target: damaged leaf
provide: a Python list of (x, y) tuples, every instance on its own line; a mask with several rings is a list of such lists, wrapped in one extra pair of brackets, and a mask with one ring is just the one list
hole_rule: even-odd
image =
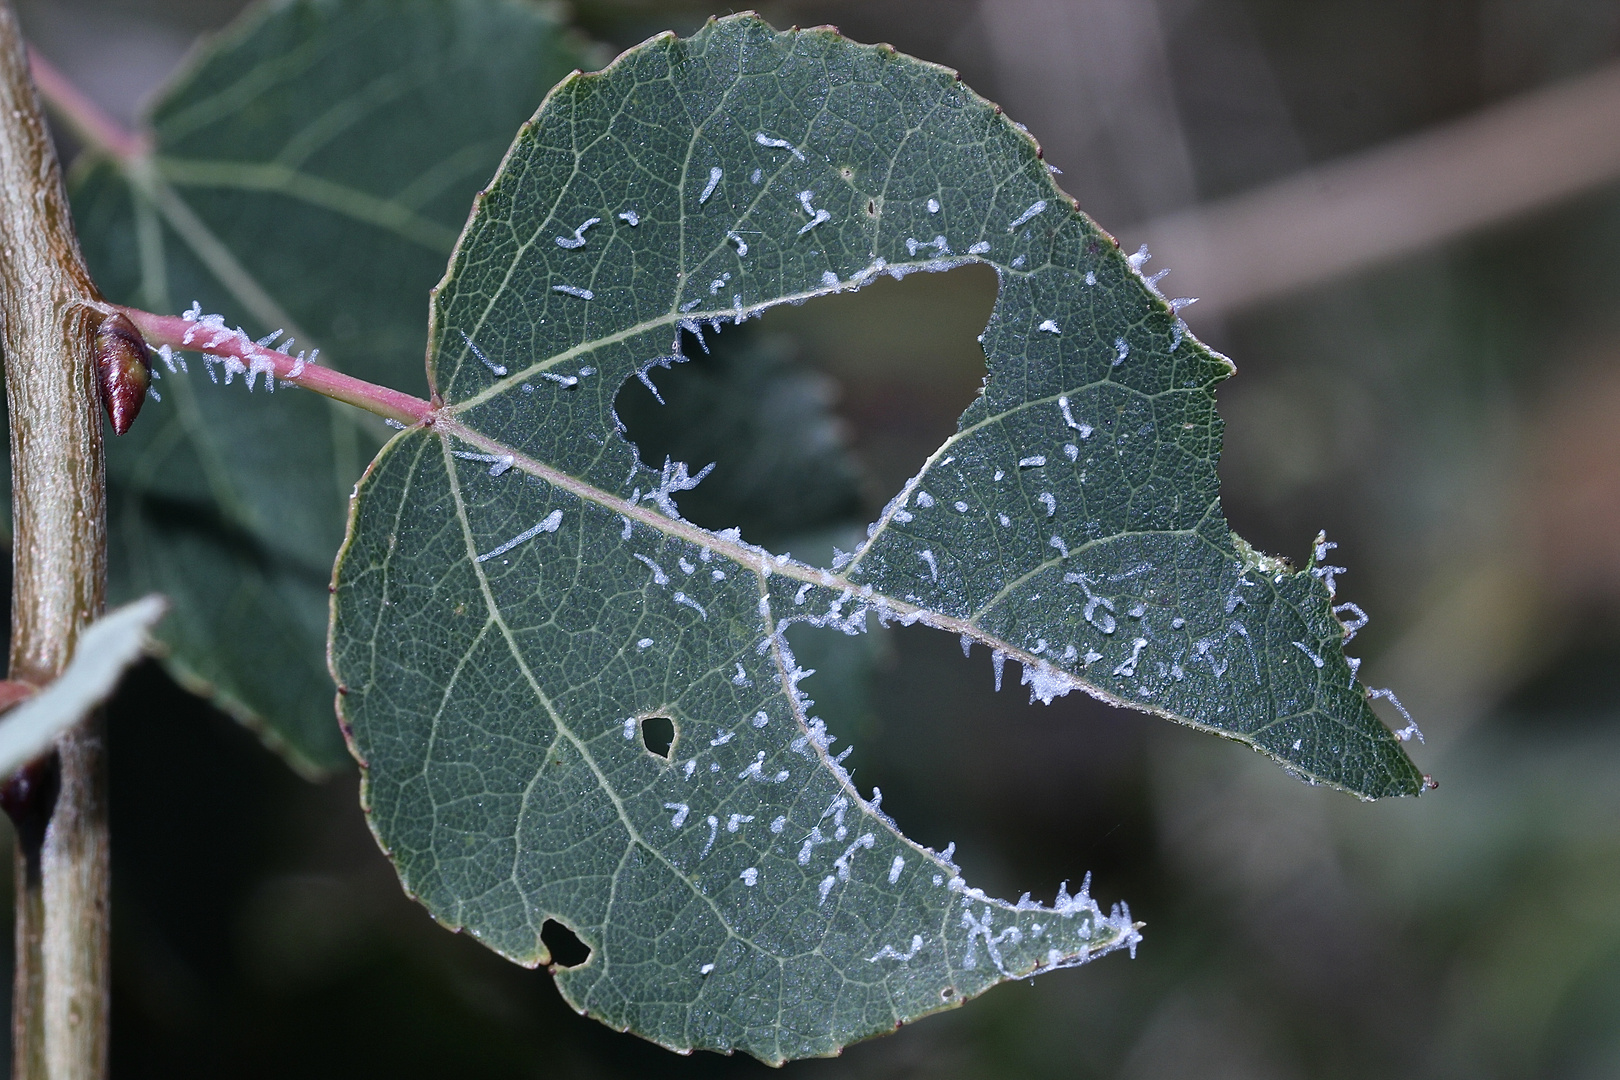
[[(431, 306), (429, 379), (445, 405), (429, 424), (396, 435), (363, 478), (335, 576), (330, 657), (373, 826), (409, 889), (440, 919), (523, 964), (551, 962), (540, 933), (549, 919), (571, 928), (591, 954), (556, 977), (574, 1007), (674, 1049), (742, 1050), (771, 1062), (827, 1053), (1015, 979), (1137, 943), (1129, 913), (1059, 889), (1054, 904), (997, 901), (964, 881), (949, 856), (912, 844), (849, 775), (807, 696), (785, 631), (799, 622), (859, 633), (878, 622), (922, 623), (963, 638), (1045, 702), (1076, 689), (1245, 742), (1304, 777), (1370, 797), (1417, 792), (1420, 779), (1395, 736), (1376, 719), (1341, 650), (1346, 630), (1332, 612), (1331, 577), (1259, 555), (1231, 533), (1219, 509), (1214, 388), (1232, 366), (1188, 335), (1173, 306), (1053, 182), (1032, 140), (943, 69), (821, 29), (778, 33), (752, 15), (713, 21), (689, 40), (663, 35), (554, 90), (479, 201)], [(858, 288), (881, 275), (946, 270), (970, 260), (995, 267), (1001, 292), (983, 338), (990, 378), (958, 429), (883, 513), (857, 551), (813, 567), (681, 519), (676, 502), (703, 463), (641, 466), (612, 409), (622, 384), (680, 360), (682, 335), (715, 334), (772, 306)]]

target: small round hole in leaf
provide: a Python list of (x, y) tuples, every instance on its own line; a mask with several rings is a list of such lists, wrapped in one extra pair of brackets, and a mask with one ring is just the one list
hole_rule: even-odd
[(566, 968), (578, 967), (588, 961), (593, 951), (569, 927), (554, 919), (546, 919), (541, 929), (541, 940), (550, 955), (552, 966)]
[(641, 735), (644, 746), (651, 753), (667, 760), (670, 756), (675, 734), (674, 724), (670, 718), (659, 716), (645, 717), (641, 722)]

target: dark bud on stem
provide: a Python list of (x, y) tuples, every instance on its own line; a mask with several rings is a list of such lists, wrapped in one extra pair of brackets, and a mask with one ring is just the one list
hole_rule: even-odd
[(106, 412), (116, 434), (123, 435), (135, 420), (145, 399), (150, 381), (150, 353), (140, 332), (126, 316), (115, 313), (105, 317), (95, 332), (94, 341), (102, 399)]
[(18, 839), (27, 857), (30, 873), (37, 873), (39, 854), (60, 787), (60, 764), (57, 752), (53, 749), (46, 756), (23, 767), (0, 784), (0, 806), (11, 819)]

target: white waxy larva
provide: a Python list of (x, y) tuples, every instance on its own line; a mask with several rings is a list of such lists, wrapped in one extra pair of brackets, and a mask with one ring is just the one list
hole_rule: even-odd
[(1009, 224), (1007, 232), (1011, 233), (1047, 209), (1047, 202), (1043, 199), (1035, 202)]
[(1018, 465), (1021, 468), (1028, 468), (1041, 467), (1045, 465), (1047, 458), (1043, 455), (1032, 455), (1019, 460)]
[(588, 301), (594, 300), (594, 292), (589, 289), (566, 285), (553, 285), (550, 290)]
[(969, 254), (978, 255), (988, 253), (990, 249), (990, 244), (984, 241), (980, 241), (973, 244), (967, 249)]
[(748, 867), (741, 872), (740, 877), (746, 886), (752, 887), (757, 884), (759, 872), (756, 867)]
[(618, 218), (633, 227), (639, 225), (640, 218), (638, 213), (633, 209), (629, 209), (618, 213)]
[(805, 190), (798, 193), (798, 198), (805, 212), (811, 215), (811, 220), (799, 229), (797, 235), (803, 235), (820, 224), (830, 220), (831, 214), (826, 209), (817, 209), (812, 206), (814, 192), (810, 190)]
[(703, 620), (706, 621), (707, 617), (706, 609), (696, 601), (687, 596), (684, 592), (676, 592), (672, 598), (675, 603), (686, 606), (699, 613)]
[(932, 241), (918, 241), (913, 238), (907, 238), (906, 243), (908, 255), (914, 257), (919, 249), (933, 247), (939, 255), (951, 254), (947, 239), (942, 235), (937, 235)]
[(506, 376), (507, 368), (490, 360), (464, 331), (458, 331), (466, 344), (476, 357), (497, 376)]
[(738, 233), (732, 231), (727, 233), (727, 240), (731, 242), (736, 246), (737, 252), (739, 258), (746, 257), (749, 250), (749, 246)]
[(708, 963), (700, 966), (700, 975), (706, 976), (713, 972), (715, 968), (714, 963)]
[(755, 142), (762, 146), (789, 150), (794, 157), (801, 161), (806, 160), (804, 153), (787, 140), (773, 137), (762, 131), (755, 134)]
[(938, 214), (941, 208), (940, 204), (936, 198), (929, 198), (927, 201), (927, 209), (930, 214)]
[(1139, 637), (1132, 641), (1132, 651), (1130, 657), (1115, 668), (1111, 674), (1120, 677), (1129, 677), (1134, 676), (1139, 657), (1142, 651), (1148, 644), (1147, 639)]
[(1422, 734), (1410, 713), (1390, 689), (1368, 689), (1368, 699), (1382, 698), (1389, 701), (1401, 714), (1408, 722), (1407, 727), (1393, 733), (1396, 739), (1403, 742), (1408, 741), (1415, 736), (1421, 742), (1425, 741)]
[(1048, 319), (1041, 322), (1037, 329), (1040, 331), (1056, 335), (1061, 335), (1061, 329), (1054, 320)]
[(921, 950), (924, 938), (919, 934), (912, 937), (909, 950), (901, 952), (889, 945), (884, 945), (879, 952), (868, 958), (868, 961), (873, 963), (886, 958), (898, 960), (903, 962), (911, 959)]
[(1129, 343), (1122, 337), (1117, 337), (1114, 344), (1115, 345), (1116, 355), (1110, 366), (1117, 366), (1123, 363), (1129, 354)]
[(557, 246), (566, 249), (576, 249), (584, 247), (586, 243), (584, 236), (585, 231), (602, 220), (598, 217), (590, 217), (575, 229), (571, 237), (558, 236), (554, 238)]
[(888, 883), (895, 884), (898, 880), (906, 861), (903, 856), (895, 855), (892, 861), (888, 876)]
[(682, 803), (665, 803), (664, 808), (675, 811), (670, 823), (671, 827), (678, 829), (683, 826), (690, 812), (689, 805)]
[(632, 557), (641, 562), (653, 571), (654, 583), (658, 585), (667, 585), (670, 579), (657, 563), (648, 556), (640, 553), (633, 553)]
[(1054, 495), (1050, 492), (1042, 492), (1037, 497), (1037, 501), (1043, 504), (1046, 508), (1046, 516), (1049, 518), (1054, 516), (1056, 511), (1056, 500)]
[(1061, 395), (1058, 399), (1058, 404), (1065, 423), (1068, 427), (1079, 432), (1082, 439), (1089, 438), (1094, 429), (1087, 423), (1076, 421), (1071, 410), (1069, 398)]
[(707, 183), (698, 199), (699, 205), (704, 205), (713, 194), (720, 182), (724, 172), (720, 167), (716, 166), (710, 169)]
[(539, 523), (489, 552), (477, 556), (476, 561), (481, 563), (501, 555), (540, 534), (554, 532), (560, 527), (563, 515), (560, 509), (551, 512)]
[(938, 568), (936, 558), (934, 554), (931, 550), (926, 549), (918, 553), (919, 559), (926, 563), (930, 571), (931, 576), (931, 580), (938, 582)]
[(636, 643), (637, 651), (642, 651), (650, 647), (654, 644), (654, 640), (650, 638), (641, 638)]

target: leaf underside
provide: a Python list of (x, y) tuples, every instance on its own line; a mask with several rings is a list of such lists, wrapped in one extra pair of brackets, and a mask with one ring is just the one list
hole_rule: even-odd
[[(194, 300), (243, 324), (255, 337), (280, 329), (302, 349), (319, 347), (321, 362), (386, 385), (420, 388), (424, 297), (441, 274), (473, 195), (494, 171), (512, 134), (549, 87), (584, 60), (580, 45), (544, 9), (507, 0), (291, 0), (255, 7), (229, 31), (203, 48), (148, 112), (152, 152), (128, 163), (90, 156), (74, 170), (71, 194), (87, 260), (108, 299), (172, 313)], [(320, 774), (350, 761), (332, 715), (333, 686), (324, 663), (331, 557), (341, 542), (352, 487), (388, 432), (376, 419), (297, 390), (246, 397), (240, 387), (214, 386), (194, 358), (189, 376), (166, 371), (129, 435), (108, 442), (111, 593), (120, 599), (160, 590), (175, 606), (159, 633), (170, 672), (255, 728), (305, 773)]]
[[(1135, 944), (1128, 912), (1102, 913), (1087, 896), (1009, 905), (966, 885), (948, 858), (910, 843), (846, 775), (806, 697), (783, 631), (796, 621), (860, 632), (871, 621), (923, 621), (1019, 662), (1033, 698), (1079, 689), (1249, 743), (1304, 777), (1370, 797), (1417, 792), (1420, 778), (1351, 675), (1325, 581), (1257, 555), (1230, 533), (1219, 508), (1214, 387), (1232, 368), (1188, 335), (1169, 306), (1053, 182), (1032, 140), (943, 69), (821, 29), (778, 33), (751, 15), (712, 22), (689, 40), (664, 35), (554, 89), (479, 201), (431, 306), (429, 378), (446, 404), (432, 424), (396, 435), (365, 474), (335, 576), (330, 658), (373, 826), (409, 889), (440, 919), (522, 963), (549, 962), (539, 931), (547, 918), (567, 924), (593, 949), (588, 962), (556, 974), (575, 1007), (674, 1049), (743, 1050), (769, 1062), (820, 1054), (971, 997), (998, 982)], [(983, 339), (991, 377), (953, 436), (885, 511), (853, 559), (809, 567), (675, 517), (684, 470), (641, 467), (611, 408), (624, 380), (676, 360), (682, 326), (713, 332), (771, 306), (856, 288), (880, 275), (946, 269), (973, 259), (996, 267), (1001, 291)], [(668, 717), (677, 731), (667, 759), (643, 748), (639, 719)]]

